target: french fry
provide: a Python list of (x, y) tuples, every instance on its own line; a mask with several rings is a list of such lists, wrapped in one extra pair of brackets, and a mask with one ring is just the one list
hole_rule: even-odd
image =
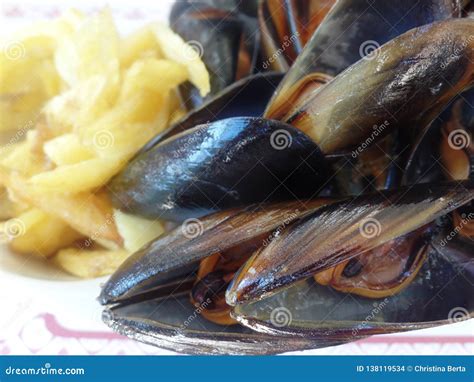
[(10, 221), (10, 227), (17, 225), (17, 234), (13, 234), (9, 239), (9, 247), (16, 252), (26, 254), (32, 254), (40, 257), (47, 258), (54, 254), (60, 249), (66, 247), (83, 236), (71, 228), (61, 220), (45, 213), (38, 209), (32, 209), (9, 221), (3, 224), (8, 227)]
[(97, 75), (81, 82), (68, 90), (53, 98), (46, 104), (43, 111), (47, 124), (52, 136), (57, 136), (78, 130), (99, 118), (115, 103), (115, 99), (118, 93), (118, 85), (115, 78)]
[[(69, 11), (58, 19), (37, 24), (17, 35), (18, 47), (5, 47), (0, 53), (0, 141), (6, 143), (0, 149), (0, 221), (0, 239), (8, 242), (12, 251), (53, 258), (60, 267), (79, 277), (97, 277), (111, 273), (132, 253), (164, 231), (160, 221), (151, 221), (113, 210), (104, 186), (137, 152), (147, 141), (184, 115), (177, 89), (180, 84), (190, 80), (204, 96), (210, 90), (209, 75), (198, 54), (169, 28), (161, 24), (150, 24), (125, 38), (118, 36), (110, 11), (107, 9), (89, 18), (77, 11)], [(88, 250), (80, 246), (79, 239), (86, 243)], [(10, 54), (20, 54), (13, 60)]]
[[(113, 110), (95, 123), (89, 126), (81, 131), (81, 138), (83, 143), (95, 151), (97, 155), (101, 157), (120, 156), (122, 160), (128, 160), (148, 141), (168, 125), (170, 112), (169, 105), (169, 99), (163, 98), (158, 112), (154, 110), (157, 106), (143, 100), (146, 98), (140, 97), (133, 97), (133, 98), (121, 104), (119, 108)], [(134, 119), (142, 119), (147, 115), (151, 115), (152, 119), (146, 122), (133, 122)], [(121, 117), (124, 113), (129, 115)]]
[(56, 166), (70, 165), (93, 159), (95, 155), (94, 151), (82, 144), (76, 134), (70, 133), (59, 136), (44, 143), (43, 150), (48, 157)]
[(164, 228), (162, 222), (158, 220), (150, 220), (124, 213), (118, 210), (114, 210), (114, 216), (118, 231), (123, 239), (124, 247), (132, 253), (136, 251), (149, 242), (159, 236), (164, 232)]
[(8, 174), (8, 172), (0, 168), (0, 180), (14, 193), (16, 197), (35, 207), (64, 221), (77, 231), (90, 238), (103, 244), (105, 243), (112, 248), (117, 248), (122, 245), (122, 239), (118, 233), (113, 218), (113, 211), (108, 200), (104, 194), (99, 195), (88, 193), (83, 193), (75, 195), (63, 195), (55, 193), (47, 193), (39, 192), (33, 187), (23, 178), (17, 174)]
[(17, 203), (11, 199), (7, 190), (3, 188), (0, 188), (0, 220), (7, 220), (16, 216), (24, 212), (27, 207), (23, 204)]
[(35, 144), (35, 131), (29, 131), (27, 135), (27, 139), (19, 144), (15, 145), (15, 150), (11, 151), (8, 155), (0, 161), (1, 165), (10, 169), (18, 172), (24, 176), (30, 176), (41, 172), (45, 170), (47, 165), (43, 154), (34, 150)]
[(127, 69), (136, 61), (146, 58), (162, 58), (158, 43), (153, 30), (149, 24), (121, 40), (120, 45), (120, 63), (122, 68)]
[[(188, 74), (185, 66), (168, 60), (149, 58), (135, 62), (127, 71), (124, 78), (120, 98), (122, 100), (128, 99), (146, 89), (150, 90), (158, 94), (166, 94), (171, 90), (180, 84), (186, 81)], [(158, 80), (152, 82), (153, 77)], [(165, 76), (161, 75), (164, 73), (168, 74)]]
[(53, 55), (56, 43), (53, 37), (43, 34), (16, 36), (14, 39), (0, 43), (0, 100), (0, 131), (19, 131), (36, 122), (39, 116), (41, 109), (48, 99), (59, 93), (61, 82), (53, 63)]
[(109, 9), (106, 9), (93, 16), (85, 19), (78, 25), (77, 29), (72, 35), (63, 39), (55, 53), (55, 61), (56, 67), (61, 77), (69, 86), (73, 87), (81, 81), (84, 81), (98, 75), (105, 76), (118, 75), (119, 65), (119, 37)]
[(199, 52), (194, 51), (193, 47), (187, 45), (181, 37), (175, 33), (167, 26), (157, 22), (154, 26), (155, 35), (159, 43), (161, 50), (166, 58), (170, 60), (186, 66), (190, 80), (199, 90), (201, 95), (204, 96), (210, 92), (210, 82), (209, 75), (203, 62), (200, 57)]
[(106, 157), (102, 158), (96, 158), (69, 165), (63, 165), (51, 171), (40, 173), (30, 178), (28, 182), (35, 190), (35, 192), (52, 192), (64, 194), (65, 193), (75, 194), (94, 190), (99, 188), (109, 181), (110, 178), (115, 174), (124, 166), (126, 162), (116, 157)]
[(109, 251), (107, 250), (95, 250), (87, 251), (77, 248), (70, 248), (59, 251), (57, 255), (54, 258), (54, 262), (62, 269), (75, 276), (82, 278), (94, 278), (108, 275), (112, 273), (129, 257), (130, 253), (126, 250)]

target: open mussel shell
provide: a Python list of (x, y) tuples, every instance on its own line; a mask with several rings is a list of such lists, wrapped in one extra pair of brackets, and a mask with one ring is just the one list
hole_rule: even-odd
[(404, 184), (433, 183), (446, 180), (440, 156), (439, 148), (443, 139), (443, 126), (449, 118), (449, 113), (444, 112), (432, 124), (417, 144), (413, 148), (409, 158), (405, 166), (402, 183)]
[(296, 201), (266, 205), (256, 205), (243, 208), (224, 211), (199, 219), (195, 219), (185, 222), (180, 226), (151, 242), (127, 259), (109, 279), (102, 289), (99, 301), (104, 305), (112, 304), (127, 301), (143, 300), (163, 293), (164, 290), (172, 290), (179, 289), (177, 284), (182, 284), (184, 280), (194, 280), (199, 261), (214, 254), (219, 253), (243, 244), (250, 246), (255, 242), (257, 248), (261, 246), (263, 240), (269, 236), (272, 232), (283, 224), (288, 224), (330, 202), (327, 198), (302, 202)]
[(285, 287), (332, 267), (407, 234), (425, 225), (471, 201), (474, 197), (474, 184), (468, 181), (433, 185), (422, 184), (390, 191), (382, 191), (340, 201), (319, 209), (292, 224), (268, 245), (255, 253), (240, 270), (234, 278), (226, 293), (226, 299), (229, 306), (262, 299)]
[(201, 308), (193, 306), (190, 302), (188, 293), (179, 295), (171, 295), (166, 298), (140, 302), (134, 304), (112, 307), (104, 312), (104, 322), (114, 330), (135, 340), (166, 349), (187, 354), (272, 354), (337, 345), (344, 341), (328, 338), (315, 341), (311, 339), (277, 336), (259, 333), (239, 325), (225, 327), (211, 323), (198, 314)]
[(261, 301), (239, 305), (234, 308), (232, 315), (241, 323), (256, 331), (268, 334), (325, 340), (339, 338), (349, 342), (368, 335), (382, 334), (427, 328), (453, 323), (474, 317), (474, 261), (471, 244), (470, 251), (464, 247), (464, 258), (454, 251), (445, 249), (445, 253), (440, 253), (431, 246), (427, 247), (428, 257), (416, 278), (400, 293), (380, 299), (371, 299), (339, 292), (317, 284), (311, 279), (301, 281), (293, 286)]
[(455, 180), (474, 179), (474, 89), (470, 89), (454, 99), (449, 106), (433, 123), (415, 146), (407, 163), (404, 178), (404, 184), (424, 183), (437, 181), (441, 179)]
[(327, 178), (324, 159), (318, 148), (311, 139), (294, 127), (278, 121), (255, 118), (240, 117), (222, 120), (199, 126), (169, 138), (136, 158), (109, 184), (113, 204), (125, 211), (147, 217), (181, 220), (203, 216), (216, 211), (266, 201), (278, 201), (312, 197), (319, 193)]
[(190, 301), (190, 292), (196, 277), (197, 264), (200, 259), (242, 244), (249, 245), (257, 237), (257, 245), (274, 230), (322, 206), (331, 201), (322, 199), (317, 201), (284, 203), (268, 206), (253, 206), (238, 210), (223, 211), (195, 222), (199, 227), (197, 232), (185, 224), (146, 246), (128, 259), (110, 279), (103, 288), (99, 301), (107, 306), (104, 313), (104, 322), (116, 331), (136, 340), (178, 352), (202, 354), (270, 354), (336, 345), (342, 342), (337, 339), (313, 340), (278, 337), (257, 333), (239, 325), (225, 327), (211, 323), (200, 315), (209, 302), (206, 300), (196, 307)]
[(243, 117), (258, 117), (262, 115), (268, 101), (283, 77), (283, 73), (269, 72), (265, 72), (246, 77), (230, 85), (210, 98), (199, 107), (191, 111), (182, 119), (174, 124), (164, 131), (156, 136), (143, 147), (137, 155), (139, 155), (159, 143), (172, 136), (201, 124), (219, 120), (238, 116)]
[[(470, 38), (474, 33), (474, 19), (451, 19), (414, 29), (392, 40), (376, 51), (373, 60), (363, 59), (356, 63), (309, 97), (302, 106), (297, 104), (284, 120), (288, 123), (302, 130), (314, 140), (325, 154), (332, 154), (354, 149), (368, 140), (375, 142), (396, 129), (412, 130), (414, 137), (425, 128), (449, 103), (453, 98), (473, 86), (474, 39)], [(374, 127), (384, 126), (376, 137), (374, 134)]]
[(453, 102), (449, 119), (442, 127), (442, 135), (439, 150), (443, 169), (446, 176), (449, 179), (461, 180), (466, 179), (474, 179), (474, 89), (472, 89), (460, 95), (458, 99)]
[(261, 34), (262, 46), (264, 53), (264, 61), (262, 65), (264, 69), (271, 68), (275, 70), (286, 71), (299, 55), (304, 47), (335, 2), (335, 0), (310, 0), (306, 1), (290, 0), (264, 0), (259, 3), (258, 15)]
[[(272, 118), (279, 119), (285, 115), (291, 107), (305, 99), (307, 94), (319, 86), (322, 78), (329, 79), (336, 76), (350, 66), (364, 57), (373, 58), (376, 48), (407, 31), (413, 28), (437, 21), (459, 16), (461, 7), (459, 1), (443, 0), (426, 0), (422, 2), (414, 2), (410, 0), (392, 1), (379, 1), (339, 0), (324, 19), (288, 72), (268, 106), (266, 116)], [(282, 59), (280, 54), (274, 61)]]

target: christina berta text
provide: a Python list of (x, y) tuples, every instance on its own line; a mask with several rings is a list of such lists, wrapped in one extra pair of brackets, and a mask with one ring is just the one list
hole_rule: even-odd
[(414, 371), (416, 372), (431, 373), (464, 373), (466, 372), (466, 367), (462, 366), (446, 365), (448, 366), (426, 365), (418, 365), (414, 367)]

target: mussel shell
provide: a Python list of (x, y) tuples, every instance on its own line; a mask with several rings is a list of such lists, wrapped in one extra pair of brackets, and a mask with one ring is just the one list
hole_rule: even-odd
[(283, 77), (283, 73), (270, 72), (265, 73), (259, 73), (242, 79), (230, 85), (210, 98), (199, 107), (191, 111), (181, 120), (171, 126), (163, 132), (157, 135), (144, 146), (137, 155), (139, 155), (159, 143), (172, 136), (199, 125), (213, 121), (234, 117), (258, 117), (262, 115), (268, 101)]
[[(383, 45), (372, 60), (361, 60), (339, 75), (331, 82), (311, 95), (302, 106), (297, 105), (285, 118), (286, 122), (299, 128), (313, 138), (325, 154), (332, 154), (354, 149), (371, 139), (374, 143), (396, 129), (412, 130), (414, 136), (423, 131), (449, 103), (459, 93), (469, 89), (474, 83), (473, 69), (474, 55), (474, 19), (451, 19), (414, 29)], [(375, 135), (373, 127), (386, 126)]]
[(301, 52), (304, 46), (307, 42), (333, 5), (336, 0), (265, 0), (260, 2), (258, 12), (263, 51), (265, 56), (262, 65), (264, 69), (271, 67), (275, 70), (287, 71), (290, 66)]
[(285, 78), (280, 85), (268, 107), (266, 116), (279, 119), (281, 113), (278, 109), (287, 109), (289, 105), (285, 105), (285, 99), (290, 98), (291, 88), (306, 76), (315, 73), (321, 73), (334, 77), (375, 49), (412, 28), (449, 18), (459, 16), (461, 7), (459, 1), (443, 0), (426, 0), (415, 3), (411, 0), (391, 1), (338, 0), (288, 72)]
[(318, 339), (340, 337), (353, 341), (368, 335), (389, 333), (428, 328), (452, 323), (474, 317), (474, 282), (473, 275), (474, 259), (471, 255), (467, 261), (455, 256), (447, 257), (428, 246), (428, 259), (413, 282), (400, 293), (382, 299), (370, 299), (338, 292), (330, 288), (318, 285), (310, 279), (303, 281), (264, 300), (236, 306), (232, 315), (241, 323), (256, 331), (270, 334)]
[(446, 179), (444, 175), (440, 159), (439, 146), (442, 139), (442, 127), (445, 122), (446, 113), (442, 113), (431, 125), (420, 141), (416, 143), (405, 166), (402, 183), (407, 185), (421, 183), (430, 183), (442, 181)]
[(199, 354), (270, 354), (331, 346), (356, 340), (370, 335), (421, 329), (456, 322), (473, 316), (474, 261), (472, 255), (472, 243), (453, 240), (446, 246), (443, 238), (450, 232), (442, 232), (432, 241), (433, 249), (429, 248), (428, 260), (415, 280), (400, 294), (377, 300), (344, 294), (316, 284), (311, 280), (301, 281), (290, 288), (262, 301), (240, 305), (234, 308), (232, 315), (248, 328), (236, 325), (225, 327), (208, 322), (199, 314), (206, 305), (194, 306), (189, 301), (189, 291), (182, 293), (171, 291), (164, 297), (124, 301), (105, 310), (104, 320), (112, 329), (135, 340), (177, 352)]
[[(403, 180), (404, 184), (409, 184), (435, 182), (440, 180), (453, 178), (449, 175), (450, 166), (445, 163), (446, 161), (459, 159), (459, 154), (464, 154), (470, 168), (466, 169), (465, 173), (469, 174), (467, 178), (474, 179), (474, 89), (470, 89), (456, 97), (445, 111), (434, 121), (426, 132), (414, 146), (407, 162)], [(459, 151), (454, 158), (451, 154), (451, 158), (442, 158), (443, 154), (441, 148), (443, 144), (452, 148), (449, 150)], [(450, 131), (446, 128), (451, 122), (456, 130)], [(442, 142), (447, 139), (449, 142)], [(448, 156), (453, 152), (449, 151)], [(452, 133), (451, 138), (448, 136)]]
[[(299, 201), (280, 203), (269, 205), (256, 205), (243, 208), (219, 212), (201, 219), (185, 223), (148, 244), (127, 259), (109, 279), (102, 289), (99, 300), (102, 305), (147, 299), (163, 296), (162, 292), (170, 289), (170, 285), (179, 284), (179, 280), (193, 279), (200, 260), (209, 256), (246, 244), (263, 235), (267, 238), (275, 230), (289, 224), (294, 220), (331, 202), (329, 199), (317, 199), (310, 201)], [(259, 246), (263, 244), (264, 239), (260, 240)]]
[(199, 315), (199, 307), (195, 307), (190, 303), (188, 294), (184, 295), (170, 296), (165, 299), (141, 302), (136, 304), (114, 307), (105, 311), (103, 316), (106, 324), (119, 333), (141, 342), (177, 352), (189, 354), (271, 354), (331, 346), (345, 342), (341, 339), (323, 338), (316, 341), (310, 339), (279, 336), (258, 333), (239, 325), (225, 327), (211, 323)]
[(180, 0), (175, 2), (170, 13), (170, 21), (173, 22), (186, 10), (190, 7), (196, 7), (205, 6), (208, 8), (214, 8), (229, 11), (236, 11), (241, 12), (247, 15), (252, 17), (256, 17), (257, 13), (258, 0)]
[(287, 228), (266, 247), (253, 255), (235, 276), (226, 293), (227, 304), (232, 305), (265, 298), (278, 290), (289, 286), (316, 273), (332, 267), (413, 231), (425, 225), (471, 201), (474, 197), (474, 183), (468, 182), (454, 182), (438, 185), (416, 185), (391, 191), (381, 191), (334, 203), (318, 210), (295, 222)]
[(110, 194), (114, 205), (127, 212), (150, 218), (161, 218), (180, 221), (187, 218), (203, 216), (216, 211), (266, 201), (279, 201), (316, 196), (327, 178), (324, 159), (315, 143), (302, 132), (286, 124), (277, 121), (243, 117), (227, 119), (199, 126), (167, 139), (133, 160), (109, 185)]

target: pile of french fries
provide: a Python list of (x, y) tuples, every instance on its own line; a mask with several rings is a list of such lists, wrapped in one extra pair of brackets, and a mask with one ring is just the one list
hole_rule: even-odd
[(167, 26), (157, 23), (149, 24), (125, 38), (119, 35), (109, 10), (105, 10), (89, 17), (77, 11), (70, 11), (58, 19), (33, 26), (4, 41), (0, 57), (0, 196), (0, 239), (16, 252), (48, 259), (72, 274), (86, 278), (102, 276), (113, 272), (130, 254), (163, 232), (163, 223), (125, 214), (112, 208), (107, 191), (107, 183), (134, 155), (147, 141), (183, 115), (176, 87), (188, 80), (204, 95), (209, 92), (209, 75), (198, 54)]

